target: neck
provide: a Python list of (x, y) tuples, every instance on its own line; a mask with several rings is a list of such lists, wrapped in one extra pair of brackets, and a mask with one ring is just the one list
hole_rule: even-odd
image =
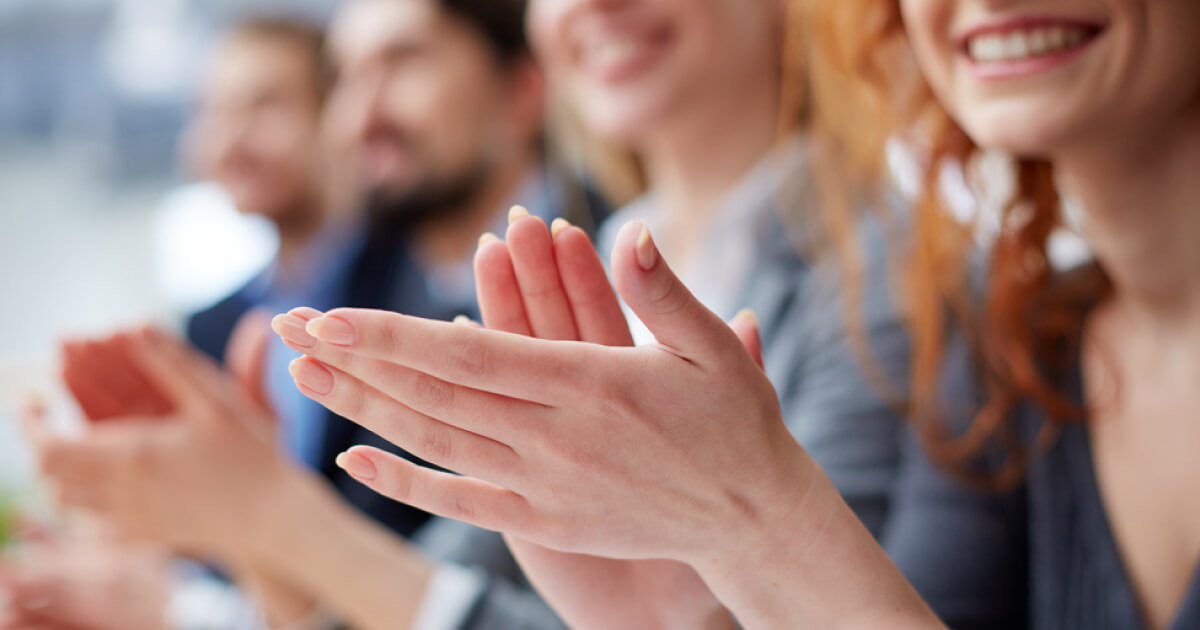
[(779, 94), (778, 80), (773, 71), (768, 76), (753, 78), (727, 93), (735, 97), (726, 99), (700, 99), (683, 114), (675, 117), (657, 133), (639, 146), (638, 151), (644, 163), (651, 187), (667, 212), (672, 223), (686, 222), (691, 225), (711, 220), (722, 199), (770, 150), (776, 140)]
[(1097, 258), (1115, 284), (1113, 305), (1154, 330), (1169, 334), (1200, 329), (1200, 177), (1200, 106), (1183, 123), (1171, 125), (1163, 134), (1144, 134), (1132, 141), (1119, 143), (1119, 149), (1081, 151), (1079, 158), (1066, 157), (1055, 162), (1067, 190), (1083, 204), (1084, 229)]
[(280, 266), (284, 269), (290, 269), (303, 254), (307, 246), (320, 231), (324, 225), (326, 213), (320, 203), (305, 199), (299, 203), (292, 210), (278, 214), (282, 217), (273, 221), (280, 239), (278, 258)]
[(529, 150), (517, 158), (502, 161), (486, 186), (461, 212), (446, 212), (453, 220), (428, 220), (415, 228), (413, 242), (417, 244), (416, 255), (422, 264), (430, 267), (457, 264), (469, 258), (476, 247), (481, 234), (492, 226), (504, 204), (513, 200), (520, 187), (534, 171), (538, 161), (534, 151)]

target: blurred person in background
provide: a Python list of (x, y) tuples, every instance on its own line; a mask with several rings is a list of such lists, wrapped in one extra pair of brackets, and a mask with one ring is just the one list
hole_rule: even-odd
[[(107, 342), (107, 351), (129, 357), (151, 387), (107, 388), (127, 408), (138, 408), (139, 389), (160, 392), (171, 420), (150, 428), (131, 417), (95, 428), (82, 440), (58, 439), (32, 427), (44, 467), (52, 476), (102, 452), (115, 476), (87, 475), (103, 489), (62, 494), (95, 508), (97, 500), (143, 534), (184, 551), (219, 558), (263, 598), (268, 619), (319, 623), (330, 616), (312, 607), (316, 600), (356, 627), (470, 628), (561, 627), (561, 623), (524, 583), (500, 536), (450, 521), (424, 522), (424, 514), (384, 499), (334, 471), (333, 456), (354, 444), (386, 442), (297, 395), (287, 374), (288, 355), (256, 336), (253, 319), (244, 319), (226, 357), (240, 378), (221, 375), (192, 353), (158, 334), (120, 334)], [(504, 226), (510, 205), (519, 200), (540, 217), (563, 216), (586, 226), (604, 206), (596, 197), (553, 177), (541, 148), (545, 96), (541, 74), (525, 46), (522, 2), (356, 0), (341, 8), (331, 32), (331, 54), (337, 80), (325, 121), (336, 157), (349, 161), (367, 211), (359, 244), (311, 263), (317, 274), (302, 289), (317, 299), (441, 318), (476, 313), (471, 262), (479, 232)], [(345, 500), (339, 499), (322, 481), (289, 464), (266, 435), (274, 430), (271, 408), (277, 410), (288, 454), (329, 477)], [(392, 580), (383, 589), (361, 568), (379, 557)], [(415, 536), (417, 548), (392, 532)], [(281, 373), (288, 390), (275, 387)], [(337, 287), (321, 295), (313, 288)], [(247, 517), (260, 526), (244, 527)]]
[[(324, 33), (317, 27), (284, 18), (261, 17), (242, 20), (229, 29), (214, 46), (198, 90), (197, 107), (185, 133), (186, 161), (196, 175), (222, 186), (239, 212), (266, 217), (277, 229), (280, 247), (275, 262), (245, 287), (188, 320), (187, 337), (196, 348), (222, 362), (237, 322), (255, 307), (272, 307), (318, 297), (311, 270), (334, 250), (347, 247), (354, 233), (349, 220), (334, 210), (335, 189), (320, 127), (332, 79), (325, 62)], [(172, 590), (181, 602), (198, 589), (208, 592), (220, 587), (203, 579), (174, 580), (166, 553), (120, 545), (96, 532), (74, 532), (68, 537), (41, 535), (24, 553), (21, 568), (5, 567), (4, 572), (32, 592), (46, 624), (57, 622), (100, 628), (161, 628)], [(92, 385), (89, 343), (67, 343), (65, 349), (65, 380), (79, 393), (84, 413), (96, 421), (123, 413)], [(95, 365), (96, 369), (120, 370), (120, 364)], [(50, 591), (65, 591), (70, 596), (49, 597)], [(112, 382), (98, 382), (101, 389)]]

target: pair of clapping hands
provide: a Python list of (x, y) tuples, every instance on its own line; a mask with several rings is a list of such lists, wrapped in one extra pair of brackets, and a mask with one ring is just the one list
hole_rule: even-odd
[(273, 320), (273, 327), (289, 346), (305, 355), (290, 367), (298, 387), (309, 397), (426, 460), (462, 476), (424, 468), (373, 448), (357, 447), (339, 457), (339, 464), (358, 480), (385, 495), (437, 514), (505, 533), (532, 579), (574, 627), (648, 627), (645, 619), (656, 618), (655, 627), (700, 627), (730, 623), (707, 588), (753, 566), (756, 554), (771, 554), (765, 535), (760, 550), (746, 543), (781, 521), (814, 467), (783, 424), (774, 390), (763, 373), (754, 317), (742, 314), (728, 326), (696, 300), (669, 269), (644, 224), (627, 224), (617, 238), (611, 266), (613, 282), (628, 305), (656, 337), (659, 344), (634, 348), (624, 315), (599, 258), (583, 231), (557, 221), (552, 229), (517, 209), (512, 216), (506, 241), (485, 235), (475, 261), (483, 326), (434, 322), (386, 312), (345, 309), (324, 313), (302, 307)]

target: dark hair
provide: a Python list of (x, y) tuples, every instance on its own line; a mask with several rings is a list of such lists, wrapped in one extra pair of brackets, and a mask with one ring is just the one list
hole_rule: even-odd
[(531, 53), (525, 29), (526, 0), (438, 0), (439, 6), (454, 17), (464, 22), (482, 35), (501, 63), (509, 63), (530, 57)]
[(236, 20), (228, 29), (225, 36), (230, 39), (241, 38), (272, 40), (282, 42), (294, 47), (304, 58), (311, 72), (317, 103), (324, 103), (333, 86), (333, 78), (326, 56), (326, 40), (324, 32), (320, 27), (298, 19), (276, 16), (249, 16)]

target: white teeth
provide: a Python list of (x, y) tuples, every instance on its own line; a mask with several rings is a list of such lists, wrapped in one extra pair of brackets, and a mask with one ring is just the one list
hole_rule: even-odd
[(1075, 26), (1051, 26), (1031, 29), (1013, 31), (1007, 34), (993, 33), (984, 34), (973, 37), (968, 41), (968, 52), (971, 58), (978, 62), (997, 62), (1023, 60), (1056, 53), (1079, 46), (1088, 39), (1088, 33), (1084, 28)]
[(606, 39), (593, 42), (587, 46), (587, 54), (595, 65), (602, 67), (608, 67), (622, 64), (636, 57), (642, 50), (642, 44), (639, 40), (630, 38)]

